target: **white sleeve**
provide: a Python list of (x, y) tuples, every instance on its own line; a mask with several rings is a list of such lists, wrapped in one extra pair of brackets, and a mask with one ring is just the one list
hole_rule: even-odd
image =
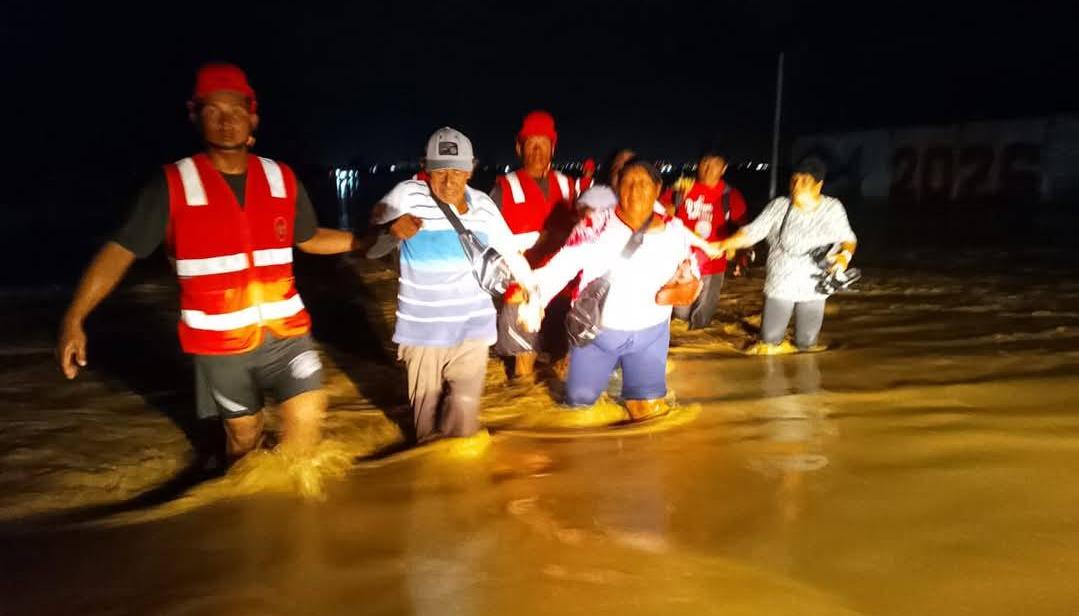
[(741, 230), (747, 242), (751, 245), (758, 243), (768, 235), (782, 215), (787, 203), (784, 199), (778, 197), (771, 201), (757, 217), (750, 223), (744, 226)]
[(684, 226), (680, 219), (675, 219), (671, 222), (677, 221), (676, 227), (682, 236), (682, 240), (684, 245), (684, 254), (682, 260), (684, 261), (688, 259), (691, 264), (691, 271), (696, 279), (701, 279), (701, 274), (699, 265), (693, 251), (693, 247), (702, 240), (694, 233)]
[(490, 220), (488, 224), (487, 235), (488, 244), (493, 248), (504, 255), (516, 254), (521, 252), (520, 251), (515, 238), (497, 207), (491, 202), (483, 205), (490, 215)]
[(380, 225), (393, 221), (410, 211), (407, 197), (410, 192), (420, 192), (415, 181), (407, 180), (398, 184), (379, 201), (372, 216), (371, 224)]
[(580, 243), (582, 244), (566, 245), (556, 253), (546, 265), (534, 271), (537, 286), (541, 305), (546, 305), (580, 272), (583, 266), (594, 254), (596, 250), (596, 243)]
[(489, 246), (502, 254), (511, 273), (516, 281), (522, 286), (530, 290), (535, 288), (536, 282), (533, 271), (520, 251), (515, 238), (497, 207), (492, 201), (485, 205), (491, 214), (487, 231)]
[(833, 216), (833, 225), (839, 242), (846, 242), (857, 243), (857, 238), (851, 227), (843, 205), (839, 200), (835, 200), (835, 210)]
[(610, 187), (596, 184), (585, 191), (577, 198), (576, 206), (579, 210), (586, 207), (595, 210), (604, 210), (613, 208), (617, 203), (618, 198)]

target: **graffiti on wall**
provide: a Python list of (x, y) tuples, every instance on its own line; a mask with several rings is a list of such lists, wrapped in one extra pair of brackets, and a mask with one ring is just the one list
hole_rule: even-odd
[(1073, 197), (1079, 182), (1079, 129), (1079, 119), (1067, 116), (1008, 121), (878, 130), (811, 136), (797, 139), (791, 151), (796, 160), (811, 154), (823, 158), (830, 168), (826, 189), (839, 196), (855, 200), (863, 197), (884, 198), (903, 203), (950, 204), (1059, 200)]
[(1019, 142), (1000, 145), (974, 144), (959, 146), (938, 144), (920, 148), (913, 145), (900, 146), (894, 150), (891, 162), (891, 182), (888, 196), (895, 200), (918, 203), (963, 203), (993, 201), (997, 199), (1039, 201), (1042, 173), (1040, 144)]

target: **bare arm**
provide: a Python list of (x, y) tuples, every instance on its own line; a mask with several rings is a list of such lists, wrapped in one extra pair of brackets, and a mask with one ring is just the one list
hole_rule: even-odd
[(720, 242), (709, 242), (696, 235), (696, 233), (686, 228), (687, 239), (690, 245), (703, 251), (709, 258), (714, 259), (718, 258), (724, 254), (724, 250), (720, 246)]
[(747, 225), (743, 226), (730, 236), (716, 243), (718, 247), (725, 250), (728, 258), (732, 258), (736, 250), (750, 247), (762, 240), (778, 221), (788, 205), (777, 198), (770, 202), (756, 219)]
[(86, 366), (86, 349), (87, 343), (83, 325), (86, 318), (115, 287), (135, 260), (135, 254), (117, 243), (109, 242), (97, 253), (81, 279), (72, 301), (62, 321), (56, 350), (57, 360), (62, 371), (68, 379), (73, 379), (78, 374), (80, 367)]
[(336, 254), (350, 252), (364, 247), (364, 241), (354, 236), (351, 232), (319, 227), (314, 235), (306, 241), (298, 243), (297, 247), (303, 252), (311, 254)]

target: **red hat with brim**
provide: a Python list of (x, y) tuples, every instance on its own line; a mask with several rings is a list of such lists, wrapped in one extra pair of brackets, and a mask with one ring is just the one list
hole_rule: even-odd
[(256, 104), (255, 90), (251, 87), (243, 70), (233, 64), (217, 63), (211, 63), (203, 66), (198, 70), (194, 92), (192, 96), (193, 100), (201, 100), (213, 92), (222, 91), (229, 91), (238, 93), (249, 99), (251, 111), (255, 112)]
[(557, 141), (557, 133), (555, 129), (555, 122), (553, 116), (549, 113), (545, 111), (534, 111), (525, 116), (517, 136), (518, 140), (522, 142), (529, 137), (534, 136), (544, 136), (549, 138), (553, 148)]

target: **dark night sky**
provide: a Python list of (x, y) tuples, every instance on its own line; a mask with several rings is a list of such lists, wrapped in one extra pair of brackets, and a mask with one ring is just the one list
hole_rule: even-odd
[(789, 52), (785, 135), (821, 130), (1040, 114), (1079, 108), (1071, 81), (1076, 53), (1064, 4), (1044, 9), (1025, 2), (1004, 9), (987, 3), (948, 9), (952, 3), (805, 3), (792, 1), (667, 2), (597, 1), (542, 3), (379, 2), (336, 6), (277, 2), (214, 4), (143, 3), (130, 5), (7, 2), (0, 28), (0, 51), (5, 63), (6, 168), (17, 181), (8, 198), (27, 202), (43, 198), (42, 182), (93, 175), (100, 185), (118, 185), (124, 194), (154, 166), (186, 154), (195, 147), (183, 108), (198, 64), (220, 58), (245, 66), (259, 95), (263, 122), (258, 150), (290, 162), (337, 163), (416, 157), (431, 130), (448, 123), (472, 136), (481, 159), (510, 162), (514, 133), (524, 112), (543, 107), (557, 115), (562, 158), (603, 154), (613, 146), (630, 143), (653, 157), (689, 158), (706, 142), (719, 141), (737, 158), (766, 157), (770, 138), (776, 52)]

